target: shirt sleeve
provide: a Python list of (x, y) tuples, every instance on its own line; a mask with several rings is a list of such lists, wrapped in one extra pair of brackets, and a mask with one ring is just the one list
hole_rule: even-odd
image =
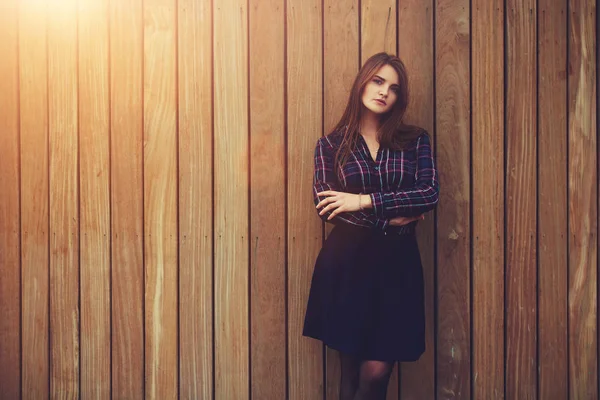
[(417, 143), (417, 165), (415, 177), (415, 186), (407, 189), (403, 189), (391, 192), (377, 192), (371, 194), (371, 198), (375, 215), (381, 218), (392, 218), (398, 216), (405, 216), (407, 217), (420, 215), (435, 208), (438, 202), (439, 186), (438, 175), (433, 158), (429, 135), (425, 133), (419, 136)]
[[(314, 159), (315, 163), (315, 169), (313, 183), (313, 196), (315, 206), (327, 196), (317, 196), (317, 193), (329, 190), (340, 191), (337, 182), (334, 171), (334, 150), (327, 138), (323, 137), (317, 143)], [(332, 220), (326, 221), (332, 212), (328, 212), (319, 216), (323, 221), (330, 222), (335, 224), (339, 222), (376, 229), (385, 230), (389, 224), (387, 218), (378, 218), (373, 212), (358, 211), (353, 212), (343, 212), (334, 217)]]

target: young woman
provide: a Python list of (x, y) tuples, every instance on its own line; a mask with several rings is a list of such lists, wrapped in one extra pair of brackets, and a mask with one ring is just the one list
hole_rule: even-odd
[(340, 400), (385, 399), (389, 378), (395, 361), (416, 361), (425, 350), (424, 329), (424, 288), (422, 268), (415, 232), (417, 221), (436, 206), (438, 199), (438, 180), (428, 134), (422, 129), (404, 124), (403, 119), (408, 100), (407, 74), (400, 58), (380, 52), (368, 59), (357, 75), (343, 116), (332, 132), (318, 140), (315, 153), (314, 197), (317, 210), (321, 218), (335, 225), (319, 254), (315, 266), (302, 334), (322, 341), (328, 346), (340, 352), (342, 374)]

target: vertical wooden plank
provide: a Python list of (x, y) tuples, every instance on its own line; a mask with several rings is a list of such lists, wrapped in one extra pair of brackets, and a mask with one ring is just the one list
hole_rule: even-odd
[(180, 290), (179, 297), (180, 319), (180, 396), (184, 399), (211, 399), (213, 392), (213, 264), (212, 247), (213, 243), (212, 220), (212, 165), (212, 49), (211, 40), (212, 24), (211, 1), (178, 0), (178, 63), (179, 111), (179, 211)]
[(471, 165), (470, 142), (470, 47), (469, 0), (438, 0), (436, 4), (436, 45), (436, 158), (443, 192), (437, 208), (437, 263), (437, 308), (437, 399), (471, 399), (470, 374), (471, 367), (470, 306), (470, 270), (471, 230), (470, 209), (471, 200), (470, 171)]
[(225, 0), (214, 3), (214, 104), (219, 105), (214, 112), (215, 158), (215, 349), (215, 399), (249, 399), (249, 366), (248, 265), (249, 261), (248, 190), (248, 97), (247, 0)]
[(86, 1), (79, 1), (78, 43), (79, 47), (79, 117), (80, 151), (80, 234), (81, 252), (80, 256), (81, 298), (81, 394), (83, 398), (109, 398), (111, 381), (110, 366), (110, 269), (109, 144), (108, 42), (107, 0)]
[(597, 260), (597, 241), (596, 237), (597, 205), (596, 201), (598, 180), (597, 172), (596, 91), (596, 48), (595, 43), (596, 29), (595, 0), (569, 0), (568, 62), (570, 69), (568, 88), (568, 111), (569, 147), (568, 162), (569, 212), (568, 216), (569, 232), (569, 271), (568, 275), (569, 289), (569, 395), (570, 399), (598, 399), (597, 330), (597, 268), (594, 264)]
[(177, 121), (176, 50), (176, 0), (145, 0), (143, 4), (144, 20), (144, 208), (145, 308), (145, 365), (146, 397), (159, 399), (175, 398), (178, 394), (178, 303), (178, 234), (177, 211)]
[(567, 300), (567, 179), (567, 70), (567, 2), (563, 0), (559, 4), (554, 0), (539, 0), (537, 13), (538, 19), (538, 177), (538, 345), (539, 352), (538, 373), (539, 399), (557, 398), (568, 399)]
[(0, 33), (4, 39), (0, 45), (0, 52), (4, 60), (0, 63), (0, 110), (0, 125), (2, 129), (0, 136), (0, 185), (2, 189), (0, 195), (0, 315), (0, 380), (2, 389), (0, 395), (2, 399), (20, 398), (21, 370), (20, 337), (21, 333), (20, 248), (20, 210), (19, 187), (19, 141), (18, 54), (17, 50), (18, 40), (18, 5), (16, 1), (7, 1), (0, 6)]
[[(323, 61), (323, 88), (324, 134), (329, 134), (340, 119), (346, 106), (352, 85), (357, 74), (360, 60), (359, 51), (360, 47), (359, 38), (359, 0), (325, 0), (324, 4)], [(331, 400), (337, 400), (339, 396), (340, 374), (339, 352), (326, 348), (326, 399)], [(324, 224), (328, 234), (333, 224)]]
[[(405, 0), (400, 3), (398, 29), (398, 40), (399, 54), (406, 66), (409, 79), (410, 100), (406, 116), (406, 122), (425, 128), (435, 141), (434, 122), (434, 30), (433, 21), (434, 3), (430, 0)], [(435, 372), (434, 303), (435, 299), (434, 270), (435, 231), (434, 213), (429, 213), (424, 221), (419, 223), (417, 236), (424, 274), (425, 296), (426, 351), (417, 362), (402, 364), (401, 369), (401, 399), (435, 399)]]
[(397, 12), (396, 10), (397, 2), (394, 0), (361, 0), (361, 24), (360, 28), (361, 36), (361, 65), (371, 56), (379, 52), (387, 52), (392, 54), (396, 54), (396, 40), (397, 36), (396, 17)]
[(287, 0), (287, 107), (288, 135), (287, 151), (288, 163), (288, 233), (288, 324), (289, 400), (323, 398), (323, 369), (322, 346), (318, 341), (302, 337), (301, 334), (312, 273), (315, 261), (322, 243), (321, 222), (314, 210), (312, 195), (312, 185), (314, 148), (318, 139), (322, 134), (322, 4), (320, 0)]
[(504, 209), (503, 176), (504, 154), (503, 142), (504, 134), (504, 90), (503, 67), (504, 62), (503, 23), (503, 2), (489, 2), (485, 0), (472, 0), (472, 121), (472, 204), (473, 270), (472, 283), (473, 337), (472, 396), (477, 399), (502, 399), (504, 395), (504, 251), (503, 231), (504, 223), (503, 213)]
[(251, 224), (250, 228), (251, 246), (251, 366), (252, 375), (251, 397), (255, 399), (284, 399), (286, 395), (286, 322), (285, 299), (285, 160), (284, 53), (284, 3), (280, 0), (251, 0), (249, 4), (249, 53), (250, 83), (251, 184)]
[(48, 73), (50, 150), (50, 293), (51, 397), (78, 398), (80, 394), (79, 341), (80, 332), (79, 309), (79, 203), (78, 170), (79, 156), (78, 148), (77, 45), (77, 0), (66, 0), (52, 5), (52, 12), (48, 12), (48, 45), (49, 69)]
[(20, 125), (21, 211), (22, 325), (22, 399), (47, 399), (49, 395), (49, 281), (49, 240), (48, 231), (49, 225), (48, 202), (49, 198), (48, 143), (48, 117), (46, 15), (47, 1), (37, 0), (20, 0), (19, 5), (19, 88)]
[(506, 397), (510, 399), (535, 399), (537, 395), (537, 381), (536, 316), (537, 312), (536, 229), (536, 129), (536, 90), (536, 0), (507, 0), (506, 8), (507, 50), (506, 67), (507, 71), (506, 126), (506, 244), (506, 338), (505, 361)]
[(111, 301), (112, 321), (112, 396), (116, 399), (144, 399), (144, 323), (143, 188), (143, 103), (142, 94), (143, 72), (143, 45), (142, 0), (124, 2), (110, 1), (110, 142), (111, 188), (111, 257), (112, 271), (111, 275), (112, 297)]
[[(397, 47), (396, 6), (396, 1), (392, 0), (361, 0), (361, 16), (360, 20), (361, 46), (360, 52), (361, 56), (361, 65), (363, 65), (368, 58), (377, 53), (385, 51), (391, 54), (396, 54)], [(388, 400), (394, 400), (398, 398), (399, 394), (399, 366), (395, 364), (389, 384), (387, 396)]]

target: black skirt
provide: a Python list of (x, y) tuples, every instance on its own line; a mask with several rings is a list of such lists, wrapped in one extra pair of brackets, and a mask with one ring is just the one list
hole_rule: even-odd
[(340, 224), (335, 226), (320, 252), (314, 269), (304, 324), (303, 335), (320, 340), (329, 347), (364, 360), (397, 361), (416, 361), (425, 350), (424, 287), (422, 266), (417, 241), (413, 231), (390, 229), (388, 233), (346, 224)]

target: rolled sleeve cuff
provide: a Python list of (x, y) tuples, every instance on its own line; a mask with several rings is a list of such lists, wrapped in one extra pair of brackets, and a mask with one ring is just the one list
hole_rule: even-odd
[(370, 195), (374, 213), (377, 217), (383, 218), (383, 201), (382, 194), (378, 192), (374, 193), (371, 193)]

